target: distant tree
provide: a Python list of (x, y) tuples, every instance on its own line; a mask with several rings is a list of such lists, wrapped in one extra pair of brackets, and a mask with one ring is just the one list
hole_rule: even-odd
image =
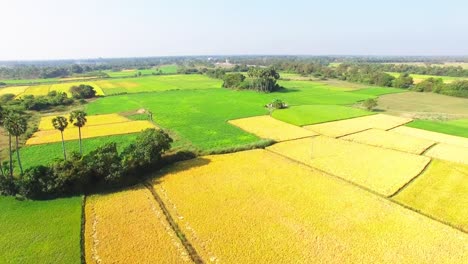
[(248, 72), (248, 76), (252, 79), (251, 86), (252, 89), (263, 92), (271, 92), (276, 90), (280, 87), (277, 85), (277, 81), (280, 77), (279, 73), (274, 69), (272, 68), (263, 68), (258, 67), (254, 68), (250, 68)]
[(85, 125), (87, 121), (86, 117), (87, 115), (84, 111), (76, 110), (77, 111), (72, 111), (69, 118), (70, 124), (71, 122), (74, 126), (78, 127), (79, 135), (79, 144), (80, 152), (81, 156), (83, 154), (82, 149), (82, 143), (81, 128)]
[(234, 73), (232, 74), (226, 74), (223, 79), (224, 81), (222, 86), (225, 88), (239, 88), (244, 81), (246, 77), (242, 74), (238, 73)]
[(419, 92), (434, 92), (438, 93), (439, 92), (443, 89), (445, 85), (444, 84), (443, 79), (439, 78), (433, 78), (431, 77), (415, 85), (412, 90)]
[(393, 81), (393, 87), (400, 88), (408, 88), (412, 86), (414, 82), (412, 77), (407, 73), (401, 73), (400, 76)]
[(368, 110), (371, 111), (379, 104), (377, 104), (377, 100), (373, 98), (370, 98), (366, 100), (363, 102), (364, 107)]
[(64, 158), (65, 161), (66, 159), (66, 153), (64, 140), (63, 131), (67, 128), (68, 124), (68, 122), (66, 118), (62, 116), (58, 116), (52, 119), (52, 124), (54, 128), (60, 131), (61, 135), (62, 142), (62, 146)]
[(7, 130), (9, 134), (10, 154), (10, 176), (12, 176), (13, 170), (12, 166), (11, 149), (11, 136), (14, 136), (16, 140), (16, 151), (18, 164), (20, 168), (21, 175), (23, 174), (23, 170), (20, 157), (19, 142), (19, 136), (20, 136), (26, 132), (27, 128), (27, 122), (26, 118), (25, 118), (18, 113), (13, 112), (9, 112), (11, 113), (8, 113), (4, 120), (4, 126), (6, 130)]
[(71, 67), (71, 72), (74, 73), (78, 74), (83, 73), (84, 70), (80, 65), (74, 64)]
[(85, 99), (92, 98), (96, 96), (96, 92), (92, 86), (83, 84), (78, 85), (80, 86), (73, 86), (70, 88), (70, 92), (71, 92), (73, 98), (78, 99)]

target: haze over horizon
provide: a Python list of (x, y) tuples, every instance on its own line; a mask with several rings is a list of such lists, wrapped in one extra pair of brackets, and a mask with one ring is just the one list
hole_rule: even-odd
[(75, 1), (46, 0), (42, 1), (21, 0), (0, 2), (1, 22), (0, 60), (32, 60), (162, 56), (207, 55), (366, 55), (412, 56), (421, 55), (446, 56), (468, 55), (468, 36), (466, 32), (468, 24), (465, 14), (468, 9), (468, 2), (459, 0), (448, 0), (443, 2), (418, 0), (410, 2), (399, 0), (385, 3), (367, 0), (349, 2), (333, 0), (325, 2), (301, 1), (249, 1), (243, 0), (227, 3), (212, 0), (190, 1), (109, 0), (97, 1), (87, 0)]

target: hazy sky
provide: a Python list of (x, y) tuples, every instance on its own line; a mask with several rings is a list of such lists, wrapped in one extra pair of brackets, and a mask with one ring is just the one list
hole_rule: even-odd
[(73, 0), (0, 0), (0, 60), (83, 58), (110, 57), (157, 56), (170, 55), (254, 54), (363, 55), (468, 55), (468, 0), (446, 0), (442, 1), (424, 0), (395, 0), (389, 1), (367, 0), (340, 1), (334, 0), (307, 1), (291, 0), (240, 0), (227, 2), (219, 0)]

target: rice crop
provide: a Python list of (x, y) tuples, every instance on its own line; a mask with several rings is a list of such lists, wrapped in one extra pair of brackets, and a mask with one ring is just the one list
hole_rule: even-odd
[(439, 143), (433, 147), (428, 150), (424, 155), (431, 157), (449, 161), (461, 163), (468, 164), (468, 148), (455, 145), (452, 145), (443, 143)]
[(401, 126), (394, 129), (391, 131), (403, 134), (426, 139), (431, 140), (437, 142), (444, 143), (452, 145), (455, 145), (468, 148), (468, 138), (461, 137), (449, 135), (441, 133), (424, 130), (405, 126)]

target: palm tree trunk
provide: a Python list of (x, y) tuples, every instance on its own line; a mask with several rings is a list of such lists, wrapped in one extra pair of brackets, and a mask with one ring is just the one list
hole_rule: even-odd
[(18, 164), (20, 168), (21, 175), (23, 174), (23, 170), (20, 158), (19, 147), (19, 143), (18, 136), (16, 136), (16, 149)]
[(10, 132), (9, 134), (9, 173), (11, 178), (13, 178), (13, 161), (12, 144), (12, 140)]
[(66, 157), (66, 153), (64, 141), (63, 131), (61, 131), (62, 144), (64, 159), (64, 160), (68, 159)]
[(5, 178), (5, 173), (4, 173), (2, 161), (0, 159), (0, 172), (3, 178), (4, 176)]
[(81, 131), (81, 127), (78, 127), (79, 131), (79, 141), (80, 155), (82, 155), (82, 144)]

